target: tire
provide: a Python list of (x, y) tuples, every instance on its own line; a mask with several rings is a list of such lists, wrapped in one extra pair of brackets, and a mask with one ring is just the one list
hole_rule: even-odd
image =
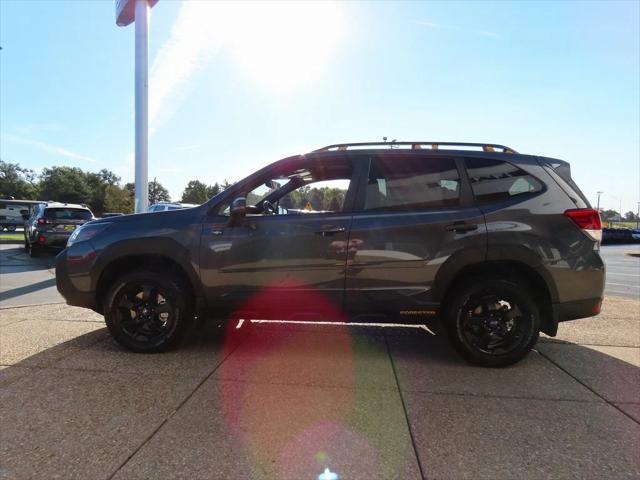
[(457, 351), (468, 362), (487, 367), (504, 367), (514, 364), (526, 356), (536, 343), (539, 336), (540, 324), (540, 315), (532, 289), (523, 281), (516, 279), (486, 278), (476, 278), (456, 287), (448, 299), (445, 308), (444, 322), (450, 340)]
[(9, 225), (11, 226), (7, 226), (6, 228), (8, 232), (14, 232), (16, 231), (16, 227), (13, 225)]
[(39, 257), (41, 252), (40, 247), (35, 245), (31, 242), (28, 246), (28, 252), (30, 256), (31, 257), (36, 258), (34, 257)]
[(125, 274), (116, 280), (108, 292), (104, 308), (104, 314), (107, 326), (114, 339), (125, 348), (138, 353), (152, 353), (166, 351), (177, 345), (193, 319), (193, 302), (190, 288), (178, 277), (166, 272), (147, 270), (135, 270)]

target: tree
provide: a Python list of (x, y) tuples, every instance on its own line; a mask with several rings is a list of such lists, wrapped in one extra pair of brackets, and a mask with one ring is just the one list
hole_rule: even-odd
[[(167, 189), (154, 178), (154, 180), (148, 184), (149, 193), (148, 197), (149, 205), (152, 205), (159, 202), (169, 202), (171, 201), (169, 193)], [(135, 197), (135, 184), (131, 182), (125, 184), (124, 188), (128, 193), (132, 201)]]
[(105, 189), (104, 208), (104, 212), (121, 213), (133, 213), (133, 199), (126, 188), (123, 188), (117, 185), (108, 185)]
[(59, 167), (45, 168), (42, 173), (39, 186), (40, 192), (40, 197), (45, 200), (52, 200), (67, 203), (79, 203), (86, 204), (90, 203), (92, 197), (92, 193), (87, 182), (86, 174), (80, 168), (63, 166)]
[(632, 211), (628, 211), (624, 216), (624, 220), (630, 222), (635, 221), (638, 219), (637, 215), (633, 212)]
[(219, 184), (217, 182), (213, 185), (208, 187), (207, 191), (207, 195), (209, 199), (216, 195), (220, 193), (222, 190)]
[(106, 205), (107, 188), (111, 187), (115, 187), (119, 188), (120, 177), (108, 170), (104, 169), (97, 173), (86, 172), (86, 181), (91, 193), (91, 197), (89, 204), (94, 214), (99, 215), (107, 211), (111, 211)]
[(607, 222), (612, 221), (617, 221), (619, 217), (619, 215), (617, 211), (613, 210), (601, 210), (600, 213), (602, 220)]
[(210, 197), (209, 193), (210, 187), (203, 183), (198, 180), (191, 180), (187, 185), (182, 195), (181, 202), (186, 203), (201, 204), (206, 202)]
[(38, 193), (36, 182), (36, 175), (34, 171), (19, 166), (19, 164), (8, 163), (0, 160), (0, 197), (13, 197), (17, 199), (33, 200), (37, 199)]
[(322, 191), (313, 187), (309, 198), (309, 202), (314, 211), (318, 211), (323, 210), (323, 198)]
[(149, 182), (149, 206), (159, 202), (169, 202), (171, 201), (169, 193), (167, 189), (163, 186), (154, 178), (153, 182)]

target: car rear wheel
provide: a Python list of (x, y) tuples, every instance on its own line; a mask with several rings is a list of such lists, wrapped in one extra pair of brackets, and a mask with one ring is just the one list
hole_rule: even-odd
[(15, 232), (16, 230), (16, 226), (12, 225), (6, 227), (8, 232)]
[(193, 317), (193, 313), (190, 289), (179, 277), (163, 272), (140, 270), (128, 273), (119, 278), (110, 289), (104, 309), (106, 324), (111, 334), (118, 343), (130, 350), (142, 353), (150, 353), (168, 350), (178, 343)]
[(540, 315), (531, 290), (526, 283), (518, 280), (477, 278), (460, 286), (451, 296), (445, 309), (445, 323), (450, 340), (458, 352), (469, 362), (488, 367), (502, 367), (514, 364), (528, 354), (535, 344), (539, 336)]
[(40, 247), (32, 243), (29, 243), (28, 248), (28, 252), (31, 257), (39, 257), (41, 252)]

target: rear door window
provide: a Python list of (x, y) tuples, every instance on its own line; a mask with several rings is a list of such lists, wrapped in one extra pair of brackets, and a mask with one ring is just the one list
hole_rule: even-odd
[(509, 163), (493, 159), (466, 158), (465, 162), (473, 193), (477, 203), (484, 204), (504, 201), (515, 197), (540, 192), (543, 188), (542, 183), (534, 177), (523, 170)]
[(54, 221), (60, 221), (71, 220), (75, 221), (80, 220), (92, 220), (92, 213), (88, 210), (84, 209), (68, 208), (47, 208), (44, 213), (44, 218)]
[(393, 155), (376, 157), (372, 159), (366, 191), (364, 211), (406, 211), (445, 208), (458, 206), (460, 202), (460, 180), (454, 159), (444, 158), (427, 158), (415, 156), (404, 156)]

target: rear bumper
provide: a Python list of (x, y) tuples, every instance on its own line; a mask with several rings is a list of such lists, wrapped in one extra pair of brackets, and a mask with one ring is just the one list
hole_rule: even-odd
[[(71, 232), (67, 233), (37, 232), (35, 238), (37, 243), (42, 246), (46, 247), (63, 248), (67, 245), (67, 241), (71, 234)], [(45, 241), (46, 242), (42, 243), (37, 241), (39, 237), (44, 237)]]
[(67, 304), (95, 310), (96, 308), (95, 295), (93, 291), (81, 291), (73, 281), (69, 271), (68, 254), (68, 248), (57, 254), (55, 265), (56, 277), (56, 286), (58, 291), (65, 299)]
[(603, 298), (592, 298), (588, 299), (554, 304), (552, 307), (554, 319), (556, 323), (561, 322), (578, 319), (596, 316), (600, 313)]

